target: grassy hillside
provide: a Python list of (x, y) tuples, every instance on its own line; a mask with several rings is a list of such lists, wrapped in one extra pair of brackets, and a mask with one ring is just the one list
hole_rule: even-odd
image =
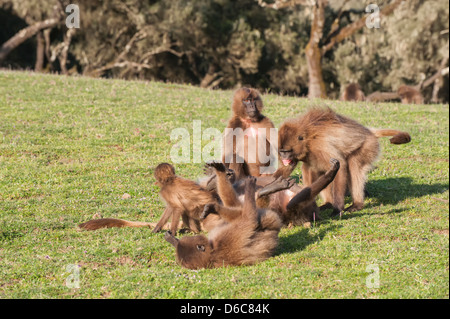
[[(322, 102), (370, 127), (396, 128), (410, 132), (414, 140), (409, 145), (391, 146), (387, 139), (382, 140), (382, 156), (370, 176), (367, 188), (371, 195), (362, 211), (344, 215), (342, 219), (331, 219), (328, 212), (323, 213), (324, 221), (309, 229), (298, 227), (282, 230), (276, 256), (256, 266), (193, 271), (183, 269), (176, 264), (173, 249), (163, 238), (164, 234), (154, 234), (148, 229), (110, 229), (93, 232), (78, 232), (75, 226), (99, 212), (102, 216), (144, 221), (157, 221), (165, 208), (154, 182), (153, 169), (159, 162), (170, 162), (170, 134), (174, 128), (185, 128), (192, 133), (193, 120), (202, 120), (202, 128), (216, 128), (222, 131), (230, 114), (232, 91), (208, 91), (193, 87), (169, 84), (69, 77), (0, 71), (0, 298), (449, 298), (449, 105), (417, 105)], [(302, 113), (312, 104), (308, 99), (264, 95), (265, 113), (278, 126), (287, 118)], [(202, 174), (203, 163), (176, 164), (177, 174), (194, 180)], [(79, 267), (80, 288), (70, 288), (75, 274), (72, 264)], [(379, 270), (379, 288), (368, 285)], [(129, 194), (132, 198), (124, 199), (123, 194)]]

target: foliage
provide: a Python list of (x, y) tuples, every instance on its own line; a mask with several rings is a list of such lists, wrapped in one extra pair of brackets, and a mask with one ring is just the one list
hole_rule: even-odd
[[(306, 95), (308, 91), (308, 70), (306, 66), (305, 49), (310, 37), (311, 19), (311, 7), (308, 1), (298, 1), (302, 5), (276, 10), (261, 6), (262, 1), (250, 0), (197, 0), (149, 1), (127, 0), (94, 1), (80, 0), (81, 28), (76, 31), (69, 48), (69, 68), (75, 66), (79, 73), (94, 76), (165, 81), (175, 83), (191, 83), (202, 87), (230, 89), (244, 85), (254, 86), (264, 90), (294, 95)], [(359, 82), (367, 95), (376, 90), (392, 91), (402, 84), (416, 85), (436, 72), (448, 50), (448, 34), (440, 34), (448, 28), (448, 2), (441, 0), (422, 1), (408, 0), (389, 17), (382, 17), (381, 29), (364, 28), (329, 51), (322, 59), (324, 77), (329, 97), (334, 98), (338, 97), (343, 86), (353, 81)], [(365, 13), (365, 7), (370, 1), (341, 0), (329, 2), (326, 8), (323, 45), (340, 28), (360, 19)], [(0, 0), (0, 6), (5, 14), (10, 14), (25, 20), (27, 24), (45, 19), (54, 14), (55, 7), (64, 8), (68, 1)], [(64, 38), (65, 26), (61, 25), (51, 33), (51, 49), (56, 52)], [(62, 70), (53, 59), (47, 70)], [(4, 42), (14, 34), (0, 33), (0, 41)], [(442, 92), (441, 98), (448, 96), (448, 90), (445, 86)], [(32, 67), (33, 63), (25, 60), (22, 67)], [(389, 4), (388, 0), (379, 2), (380, 7)], [(4, 65), (15, 62), (14, 57)]]

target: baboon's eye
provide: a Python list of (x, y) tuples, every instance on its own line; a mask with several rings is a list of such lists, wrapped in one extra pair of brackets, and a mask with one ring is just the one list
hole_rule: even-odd
[(205, 250), (205, 246), (201, 245), (197, 245), (197, 249), (200, 251), (204, 252)]
[(302, 136), (298, 136), (298, 140), (300, 141), (304, 140), (304, 137)]

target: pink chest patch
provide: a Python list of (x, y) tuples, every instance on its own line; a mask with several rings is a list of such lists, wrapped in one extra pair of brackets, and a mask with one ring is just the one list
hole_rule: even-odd
[(258, 134), (258, 130), (253, 127), (250, 126), (246, 131), (247, 131), (246, 136), (251, 137), (256, 137)]

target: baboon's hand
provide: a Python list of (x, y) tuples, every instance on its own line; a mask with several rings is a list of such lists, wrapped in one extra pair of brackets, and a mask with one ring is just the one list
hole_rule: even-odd
[(155, 233), (157, 233), (161, 231), (162, 227), (158, 225), (156, 225), (152, 232)]
[(292, 178), (289, 178), (285, 180), (287, 184), (287, 189), (289, 189), (295, 185), (296, 185), (296, 179), (291, 177)]
[(226, 171), (226, 175), (228, 180), (233, 180), (235, 177), (235, 171), (231, 169), (227, 169)]
[(246, 187), (255, 187), (256, 185), (257, 178), (253, 176), (248, 176), (245, 182), (246, 183)]
[(213, 214), (218, 212), (216, 210), (215, 208), (215, 204), (213, 203), (209, 203), (211, 204), (206, 204), (202, 213), (200, 216), (201, 221), (202, 220), (206, 218), (209, 214)]
[(331, 169), (334, 170), (338, 170), (340, 168), (340, 164), (339, 160), (335, 159), (336, 158), (332, 158), (330, 159)]
[(226, 172), (226, 168), (224, 164), (222, 162), (216, 161), (210, 161), (205, 163), (205, 169), (208, 170), (209, 168), (213, 168), (218, 171), (221, 172)]

